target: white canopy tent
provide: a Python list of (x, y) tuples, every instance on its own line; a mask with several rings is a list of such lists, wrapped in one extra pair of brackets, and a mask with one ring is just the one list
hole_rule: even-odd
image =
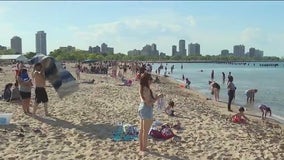
[(23, 55), (0, 55), (0, 61), (9, 61), (10, 60), (21, 61), (25, 63), (29, 61), (30, 60)]

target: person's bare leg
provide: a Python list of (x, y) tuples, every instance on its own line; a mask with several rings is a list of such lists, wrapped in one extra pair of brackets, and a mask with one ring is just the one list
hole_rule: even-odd
[(145, 128), (144, 133), (144, 138), (143, 136), (144, 140), (144, 144), (143, 149), (145, 151), (147, 149), (147, 145), (148, 135), (150, 129), (153, 122), (153, 120), (151, 119), (146, 119), (148, 120), (144, 120), (144, 130)]
[(36, 102), (35, 101), (33, 108), (33, 115), (35, 115), (38, 108), (38, 105), (40, 105)]
[(44, 103), (44, 106), (45, 116), (49, 116), (48, 110), (48, 106), (47, 103), (48, 102)]
[(143, 146), (144, 148), (143, 143), (144, 143), (143, 136), (144, 132), (143, 134), (144, 130), (144, 123), (142, 119), (140, 120), (140, 124), (139, 139), (139, 143), (140, 151), (143, 151)]

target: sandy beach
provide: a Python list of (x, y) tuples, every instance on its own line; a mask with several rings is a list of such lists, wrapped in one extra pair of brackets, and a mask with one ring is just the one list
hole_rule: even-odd
[[(165, 123), (175, 123), (179, 120), (183, 129), (177, 134), (182, 138), (180, 142), (174, 142), (170, 140), (163, 141), (150, 138), (148, 143), (150, 152), (145, 156), (139, 155), (138, 147), (139, 149), (138, 141), (130, 141), (116, 142), (112, 141), (112, 134), (116, 127), (117, 122), (123, 122), (139, 126), (139, 119), (137, 111), (140, 100), (138, 91), (139, 87), (139, 81), (134, 81), (132, 86), (118, 86), (121, 81), (105, 75), (98, 75), (82, 73), (78, 91), (60, 100), (54, 90), (48, 83), (46, 88), (49, 96), (49, 110), (52, 116), (48, 117), (44, 116), (44, 112), (42, 104), (38, 110), (37, 116), (34, 117), (25, 115), (20, 105), (2, 101), (0, 101), (0, 113), (13, 113), (10, 125), (0, 127), (0, 159), (7, 159), (11, 160), (16, 159), (48, 159), (53, 160), (58, 159), (71, 160), (75, 159), (114, 160), (133, 160), (137, 159), (154, 160), (168, 160), (217, 159), (251, 160), (272, 159), (279, 160), (284, 159), (284, 138), (282, 125), (270, 118), (263, 122), (260, 117), (260, 112), (256, 114), (251, 111), (246, 112), (250, 121), (246, 124), (236, 124), (228, 121), (228, 117), (238, 111), (237, 105), (232, 107), (234, 113), (227, 112), (226, 104), (210, 100), (206, 100), (206, 97), (193, 90), (183, 88), (176, 82), (169, 78), (160, 77), (161, 83), (152, 85), (153, 93), (163, 93), (167, 102), (171, 99), (175, 102), (176, 117), (169, 117), (164, 113), (160, 113), (155, 105), (154, 114), (155, 120)], [(5, 83), (14, 82), (14, 72), (11, 71), (11, 67), (4, 67), (5, 74), (0, 73), (0, 87), (4, 90)], [(75, 76), (74, 64), (68, 64), (67, 69)], [(83, 83), (95, 79), (94, 84)], [(132, 79), (135, 76), (128, 73), (127, 77)], [(34, 88), (32, 94), (32, 102), (34, 99)], [(40, 130), (40, 132), (33, 131), (36, 129)]]

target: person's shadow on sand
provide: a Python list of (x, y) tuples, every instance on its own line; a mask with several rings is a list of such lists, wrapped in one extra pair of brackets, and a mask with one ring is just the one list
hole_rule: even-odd
[(90, 136), (95, 136), (96, 138), (103, 139), (107, 139), (112, 137), (112, 133), (116, 128), (117, 127), (113, 125), (108, 123), (101, 124), (85, 123), (81, 124), (83, 125), (76, 125), (70, 122), (60, 119), (51, 116), (47, 118), (40, 117), (35, 115), (34, 118), (37, 120), (57, 128), (73, 129), (73, 128), (79, 131), (86, 133)]

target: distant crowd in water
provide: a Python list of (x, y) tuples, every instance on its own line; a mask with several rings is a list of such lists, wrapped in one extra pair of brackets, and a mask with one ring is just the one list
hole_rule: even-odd
[(268, 67), (278, 67), (281, 66), (277, 63), (257, 63), (257, 64), (253, 62), (215, 62), (218, 64), (226, 64), (237, 65), (252, 66)]

